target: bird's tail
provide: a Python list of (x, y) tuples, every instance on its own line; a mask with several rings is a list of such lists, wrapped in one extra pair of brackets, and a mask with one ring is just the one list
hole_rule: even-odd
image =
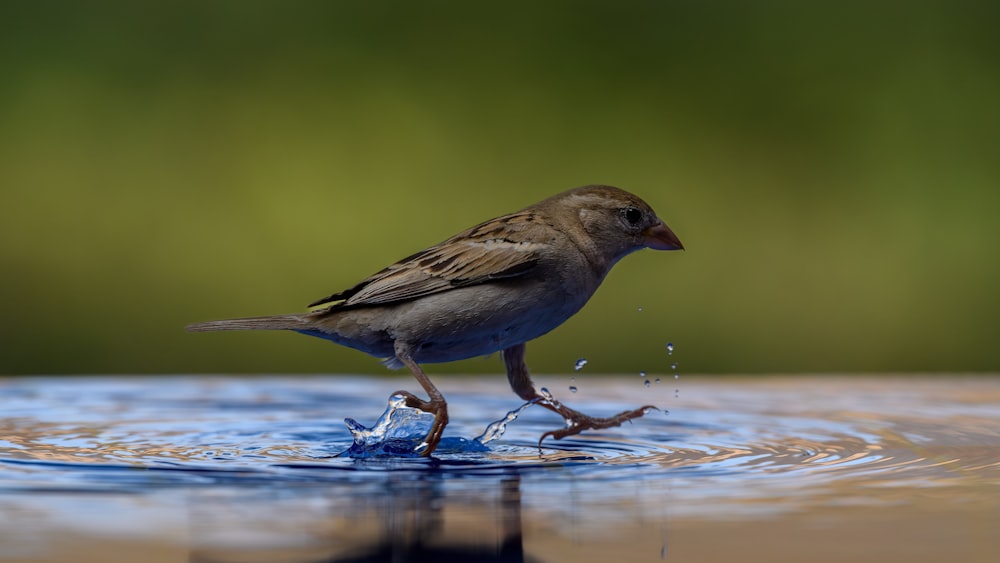
[(232, 319), (218, 320), (191, 324), (186, 327), (186, 331), (193, 332), (228, 331), (233, 330), (300, 330), (309, 328), (309, 323), (305, 315), (288, 315), (268, 316)]

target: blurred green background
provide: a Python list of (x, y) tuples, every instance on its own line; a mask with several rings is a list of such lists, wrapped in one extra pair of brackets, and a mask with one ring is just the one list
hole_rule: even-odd
[[(651, 203), (685, 242), (686, 253), (640, 252), (619, 264), (584, 311), (529, 347), (529, 363), (537, 372), (568, 372), (578, 357), (589, 358), (588, 372), (671, 372), (663, 344), (675, 342), (679, 372), (986, 371), (1000, 369), (1000, 32), (1000, 4), (993, 2), (220, 2), (38, 2), (5, 2), (0, 9), (0, 237), (1, 373), (338, 372), (385, 373), (384, 367), (363, 354), (291, 333), (187, 334), (185, 323), (216, 318), (293, 312), (465, 227), (578, 185), (607, 182), (633, 191)], [(432, 372), (501, 372), (495, 357), (434, 366)]]

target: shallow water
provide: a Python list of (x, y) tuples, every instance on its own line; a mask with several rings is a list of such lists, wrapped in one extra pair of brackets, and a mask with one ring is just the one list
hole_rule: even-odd
[(435, 459), (393, 458), (353, 459), (343, 454), (353, 442), (342, 418), (374, 424), (392, 390), (417, 387), (409, 378), (311, 377), (105, 377), (0, 379), (0, 561), (193, 561), (197, 562), (308, 561), (778, 561), (1000, 561), (1000, 377), (846, 377), (718, 378), (690, 375), (645, 386), (638, 377), (536, 376), (559, 399), (589, 414), (606, 415), (652, 402), (663, 409), (624, 426), (537, 445), (538, 436), (563, 424), (559, 417), (538, 407), (527, 408), (485, 452), (463, 446), (520, 403), (502, 377), (435, 377), (449, 401), (451, 421)]

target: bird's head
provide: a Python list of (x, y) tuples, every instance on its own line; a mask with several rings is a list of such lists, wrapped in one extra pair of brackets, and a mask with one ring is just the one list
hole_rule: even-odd
[[(554, 196), (541, 203), (563, 219), (564, 227), (572, 237), (574, 230), (581, 228), (595, 251), (603, 255), (610, 265), (631, 252), (645, 248), (660, 250), (680, 250), (684, 248), (676, 234), (661, 220), (647, 203), (635, 195), (616, 187), (598, 185), (577, 188)], [(571, 227), (575, 222), (577, 229)]]

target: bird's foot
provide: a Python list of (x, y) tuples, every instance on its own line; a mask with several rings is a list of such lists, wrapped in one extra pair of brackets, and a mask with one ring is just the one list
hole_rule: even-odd
[(434, 415), (434, 421), (428, 433), (421, 444), (416, 447), (414, 451), (424, 457), (429, 457), (437, 447), (441, 439), (445, 427), (449, 421), (446, 402), (442, 399), (436, 400), (424, 400), (407, 391), (402, 390), (394, 392), (394, 395), (401, 395), (405, 400), (405, 405)]
[(587, 430), (596, 430), (617, 427), (628, 421), (644, 416), (649, 410), (660, 410), (651, 404), (635, 409), (627, 410), (610, 417), (593, 417), (566, 406), (550, 397), (541, 397), (535, 402), (561, 415), (566, 421), (566, 427), (544, 433), (540, 438), (538, 443), (540, 448), (542, 442), (548, 437), (558, 440), (568, 436), (575, 435)]

